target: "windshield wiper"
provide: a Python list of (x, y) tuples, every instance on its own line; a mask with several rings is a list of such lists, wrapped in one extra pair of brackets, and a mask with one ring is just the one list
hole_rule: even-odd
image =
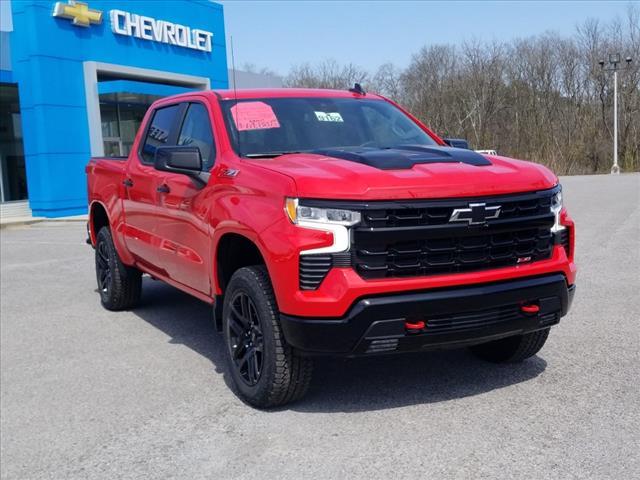
[(253, 153), (248, 153), (243, 155), (243, 157), (250, 158), (273, 158), (284, 155), (302, 153), (301, 151), (282, 151), (280, 152), (275, 152)]

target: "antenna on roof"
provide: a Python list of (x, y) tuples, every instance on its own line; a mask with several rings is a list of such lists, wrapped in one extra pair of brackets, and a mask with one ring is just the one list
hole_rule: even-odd
[(233, 41), (233, 37), (234, 36), (230, 35), (230, 42), (232, 65), (233, 88), (234, 92), (234, 103), (235, 115), (233, 115), (236, 125), (237, 136), (238, 144), (238, 152), (239, 156), (242, 156), (241, 141), (241, 133), (238, 127), (239, 121), (239, 116), (240, 112), (238, 108), (237, 86), (235, 62)]
[(354, 87), (349, 89), (350, 92), (362, 95), (366, 95), (366, 93), (360, 84), (360, 83), (355, 82)]

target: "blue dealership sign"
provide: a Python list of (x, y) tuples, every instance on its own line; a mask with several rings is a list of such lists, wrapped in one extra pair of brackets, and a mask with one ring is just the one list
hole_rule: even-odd
[(12, 3), (13, 29), (11, 33), (11, 81), (18, 84), (24, 149), (30, 205), (35, 216), (55, 217), (86, 212), (86, 185), (84, 168), (90, 156), (102, 153), (102, 143), (98, 94), (117, 90), (150, 94), (166, 94), (182, 91), (186, 88), (227, 88), (227, 68), (223, 10), (221, 5), (204, 0), (158, 1), (96, 1), (83, 2), (58, 2), (24, 1)]

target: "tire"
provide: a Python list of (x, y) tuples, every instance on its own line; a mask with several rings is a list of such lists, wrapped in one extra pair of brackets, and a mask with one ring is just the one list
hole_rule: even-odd
[(263, 266), (253, 266), (239, 269), (233, 275), (225, 292), (223, 312), (223, 331), (230, 373), (236, 392), (244, 401), (258, 408), (267, 408), (281, 406), (302, 398), (308, 389), (312, 374), (312, 360), (298, 355), (286, 343), (279, 323), (279, 313), (267, 271)]
[(137, 269), (123, 264), (115, 248), (109, 227), (102, 227), (98, 232), (95, 251), (95, 257), (96, 275), (101, 302), (106, 309), (114, 311), (124, 310), (132, 308), (138, 303), (141, 295), (142, 281), (142, 273)]
[(550, 328), (505, 338), (473, 346), (470, 349), (475, 355), (484, 360), (495, 363), (514, 363), (521, 362), (539, 352), (544, 345), (548, 337)]

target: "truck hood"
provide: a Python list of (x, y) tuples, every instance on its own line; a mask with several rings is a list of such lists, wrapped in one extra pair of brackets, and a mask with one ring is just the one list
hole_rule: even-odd
[[(541, 165), (500, 156), (482, 155), (479, 161), (456, 161), (448, 159), (403, 165), (397, 162), (402, 168), (387, 169), (374, 166), (375, 162), (362, 162), (347, 155), (331, 151), (332, 155), (317, 153), (289, 154), (270, 159), (246, 160), (253, 164), (289, 176), (296, 184), (298, 197), (322, 199), (375, 200), (426, 198), (437, 198), (496, 195), (539, 190), (551, 188), (557, 184), (557, 177), (549, 170)], [(437, 147), (438, 151), (447, 152), (460, 150)]]

